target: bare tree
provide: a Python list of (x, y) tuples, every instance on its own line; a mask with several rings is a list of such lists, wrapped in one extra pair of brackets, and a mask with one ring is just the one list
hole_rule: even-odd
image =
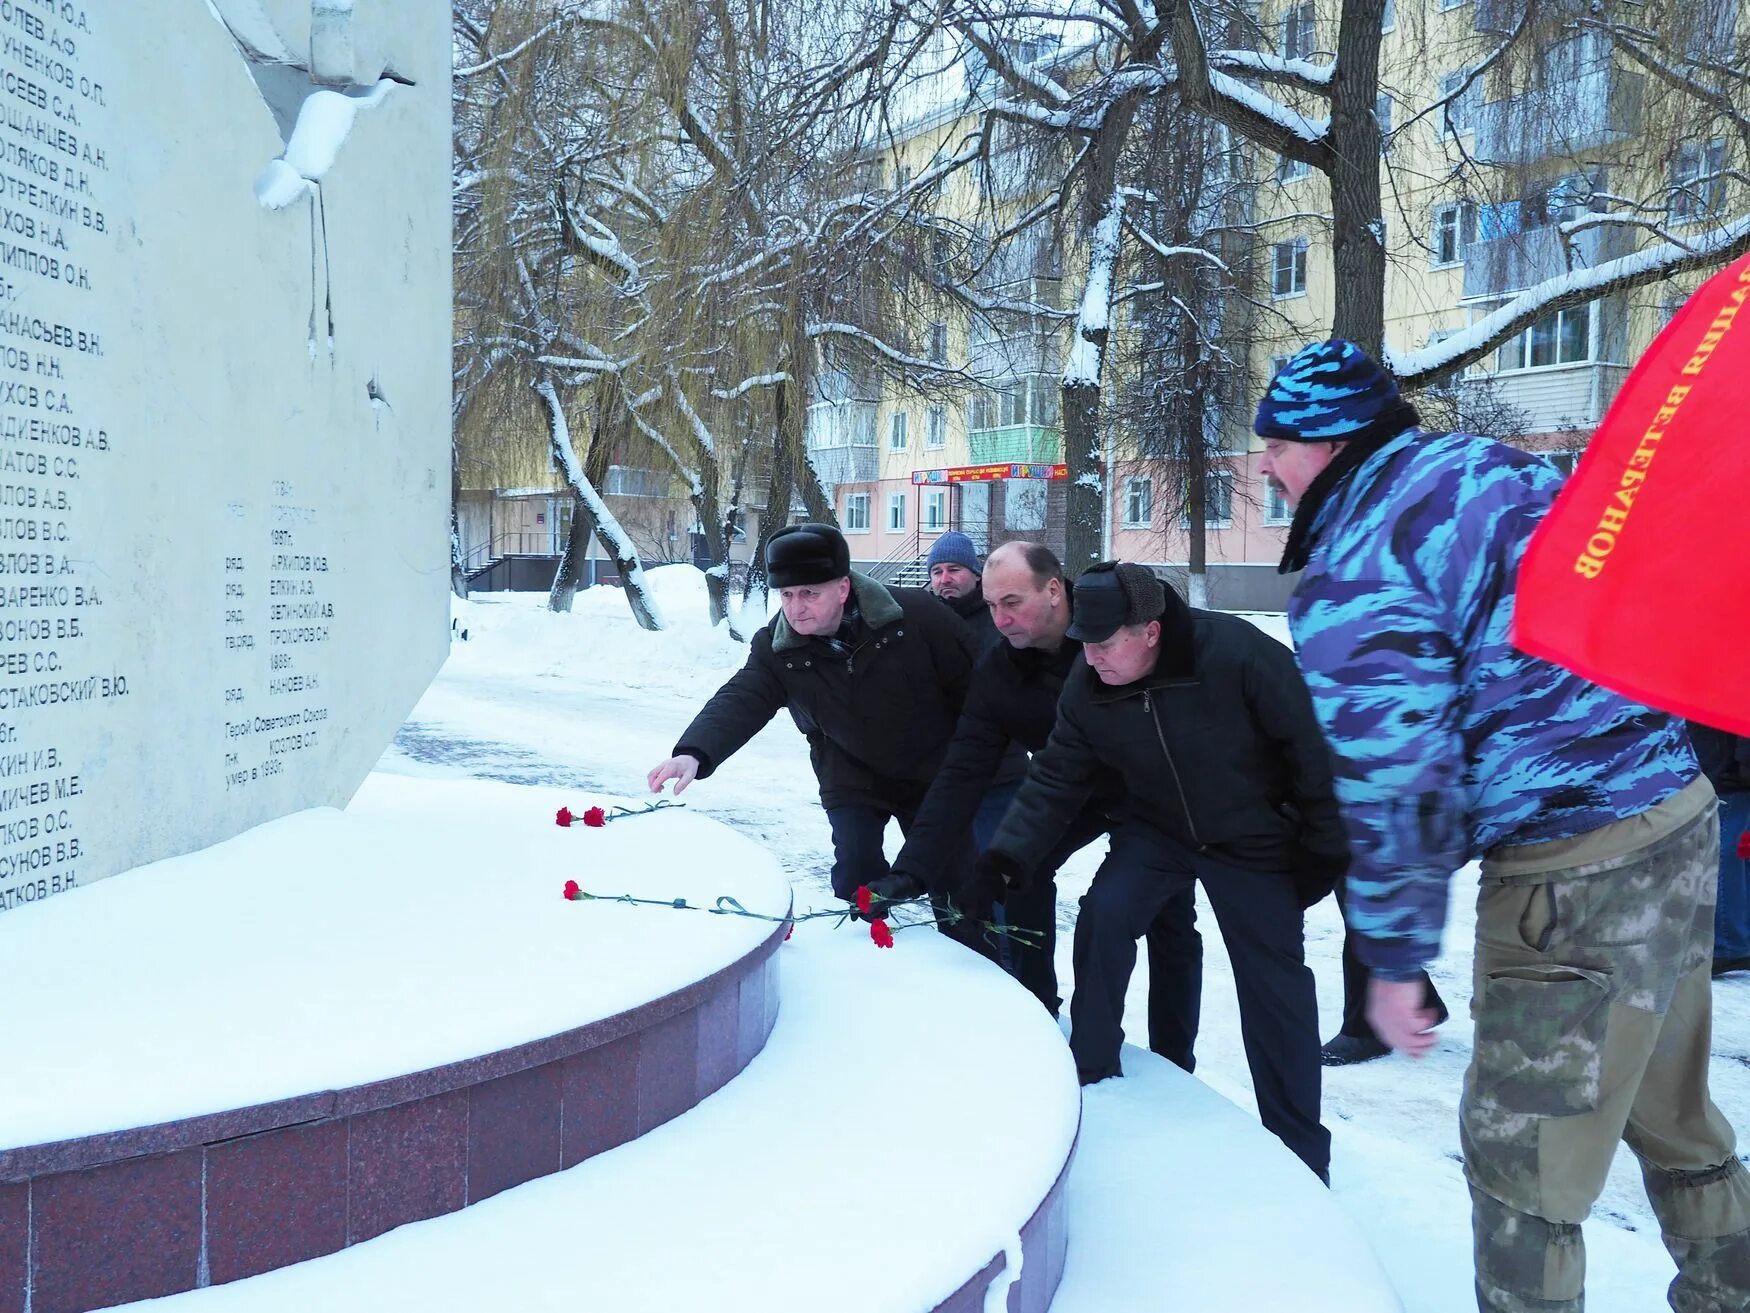
[(466, 0), (457, 6), (458, 33), (480, 56), (457, 74), (466, 87), (458, 106), (459, 235), (473, 240), (473, 261), (460, 269), (464, 323), (458, 382), (476, 390), (504, 368), (537, 373), (556, 389), (594, 389), (610, 403), (593, 407), (597, 427), (614, 424), (687, 484), (712, 568), (707, 571), (714, 620), (728, 616), (728, 547), (751, 505), (766, 504), (763, 537), (783, 523), (793, 494), (823, 519), (832, 513), (804, 448), (803, 425), (814, 358), (823, 345), (909, 383), (952, 374), (952, 368), (905, 340), (910, 322), (896, 312), (928, 179), (896, 197), (870, 185), (864, 159), (892, 80), (926, 40), (881, 3), (813, 9), (758, 0), (620, 0), (590, 9), (520, 0)]
[[(1294, 5), (1277, 33), (1260, 30), (1253, 7), (1231, 0), (1158, 0), (1152, 7), (1102, 0), (1053, 16), (1027, 0), (941, 0), (938, 10), (990, 69), (1000, 89), (983, 112), (988, 129), (1066, 143), (1067, 168), (1035, 179), (1034, 194), (1079, 221), (1065, 225), (1087, 268), (1065, 379), (1065, 436), (1075, 495), (1100, 491), (1090, 438), (1099, 429), (1098, 402), (1116, 269), (1127, 261), (1122, 139), (1147, 120), (1137, 105), (1170, 96), (1270, 157), (1296, 162), (1322, 178), (1329, 205), (1304, 216), (1330, 233), (1337, 287), (1330, 330), (1380, 355), (1408, 389), (1440, 385), (1557, 311), (1723, 264), (1750, 247), (1750, 192), (1730, 162), (1750, 156), (1745, 50), (1733, 40), (1735, 6), (1723, 0), (1495, 0), (1475, 6), (1478, 35), (1466, 33), (1464, 66), (1432, 102), (1393, 127), (1393, 136), (1439, 124), (1449, 158), (1438, 177), (1419, 176), (1380, 148), (1381, 42), (1386, 0), (1338, 0), (1333, 51), (1319, 51), (1302, 7)], [(1393, 223), (1424, 231), (1421, 194), (1436, 184), (1474, 195), (1478, 214), (1520, 216), (1529, 258), (1498, 307), (1438, 342), (1393, 353), (1384, 343), (1388, 205)], [(1080, 564), (1094, 549), (1091, 511), (1072, 515), (1069, 559)], [(1039, 31), (1055, 33), (1058, 53), (1046, 64), (1023, 57)], [(1440, 53), (1420, 27), (1423, 72)], [(1693, 150), (1697, 126), (1719, 149)], [(1553, 185), (1572, 176), (1600, 179), (1596, 186)], [(1400, 5), (1399, 24), (1428, 21)], [(1572, 76), (1580, 52), (1592, 57), (1582, 76)]]
[(1188, 543), (1188, 591), (1192, 606), (1207, 607), (1207, 534), (1211, 521), (1229, 519), (1236, 485), (1236, 458), (1228, 438), (1231, 417), (1247, 408), (1252, 390), (1248, 359), (1250, 342), (1263, 308), (1255, 302), (1251, 223), (1255, 183), (1222, 127), (1187, 111), (1175, 96), (1154, 99), (1139, 112), (1145, 130), (1133, 145), (1131, 225), (1135, 240), (1130, 283), (1117, 296), (1132, 307), (1129, 359), (1132, 387), (1118, 399), (1116, 418), (1135, 450), (1150, 462), (1165, 493), (1163, 543), (1180, 524)]

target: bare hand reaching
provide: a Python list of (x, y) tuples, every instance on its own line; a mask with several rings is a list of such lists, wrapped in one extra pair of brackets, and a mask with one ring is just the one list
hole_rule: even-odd
[(662, 792), (664, 784), (671, 780), (676, 781), (672, 793), (678, 797), (697, 776), (702, 763), (695, 757), (685, 753), (665, 760), (650, 771), (647, 778), (649, 790), (654, 793)]

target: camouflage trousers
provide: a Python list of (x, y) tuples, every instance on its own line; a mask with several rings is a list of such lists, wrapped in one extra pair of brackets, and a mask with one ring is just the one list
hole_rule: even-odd
[(1619, 1140), (1625, 1141), (1640, 1161), (1645, 1188), (1679, 1272), (1666, 1297), (1678, 1313), (1741, 1313), (1750, 1307), (1750, 1175), (1736, 1155), (1733, 1130), (1707, 1094), (1712, 1021), (1710, 967), (1718, 867), (1717, 803), (1705, 779), (1650, 812), (1570, 840), (1498, 850), (1485, 863), (1478, 907), (1473, 1057), (1461, 1106), (1461, 1132), (1472, 1199), (1478, 1307), (1486, 1313), (1580, 1313), (1586, 1259), (1580, 1225), (1601, 1192)]

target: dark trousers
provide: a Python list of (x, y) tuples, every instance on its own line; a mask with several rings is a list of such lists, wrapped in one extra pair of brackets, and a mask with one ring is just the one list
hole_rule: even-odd
[[(1344, 992), (1341, 1034), (1357, 1038), (1378, 1039), (1366, 1015), (1369, 974), (1357, 951), (1357, 935), (1347, 926), (1345, 881), (1338, 879), (1334, 891), (1345, 920), (1345, 933), (1341, 956)], [(1437, 1014), (1445, 1014), (1444, 1002), (1425, 971), (1419, 976), (1423, 986), (1423, 1006)]]
[(1721, 855), (1714, 943), (1715, 960), (1733, 960), (1750, 957), (1750, 859), (1745, 856), (1744, 836), (1750, 833), (1750, 791), (1729, 791), (1720, 794)]
[(1076, 987), (1071, 1003), (1071, 1047), (1079, 1069), (1094, 1073), (1118, 1070), (1125, 992), (1135, 963), (1136, 943), (1167, 904), (1190, 893), (1201, 879), (1232, 961), (1244, 1043), (1262, 1123), (1320, 1176), (1328, 1172), (1330, 1139), (1320, 1122), (1320, 1048), (1314, 979), (1304, 960), (1302, 913), (1289, 873), (1262, 872), (1235, 866), (1190, 850), (1139, 822), (1128, 822), (1115, 829), (1110, 852), (1083, 899), (1074, 944)]
[[(1057, 893), (1055, 880), (1058, 861), (1039, 868), (1026, 890), (1012, 892), (994, 911), (994, 918), (1022, 935), (1005, 935), (997, 946), (999, 963), (1036, 997), (1055, 1018), (1063, 1002), (1058, 990), (1055, 966)], [(1019, 787), (1019, 781), (992, 787), (985, 794), (971, 824), (975, 850), (982, 854), (994, 837)]]
[[(1190, 887), (1164, 905), (1146, 933), (1150, 978), (1148, 1001), (1149, 1047), (1188, 1072), (1195, 1069), (1194, 1047), (1199, 1025), (1202, 975), (1202, 940), (1195, 926), (1194, 891)], [(1025, 889), (1011, 892), (999, 910), (1006, 924), (1036, 935), (1004, 940), (1002, 964), (1056, 1016), (1062, 1006), (1055, 967), (1057, 895), (1056, 873), (1071, 855), (1108, 833), (1105, 817), (1080, 816), (1035, 873)], [(988, 790), (973, 821), (973, 839), (979, 853), (989, 845), (1019, 788), (1019, 781)]]
[[(830, 883), (835, 897), (853, 901), (857, 888), (888, 875), (890, 867), (884, 852), (884, 833), (889, 820), (897, 820), (903, 833), (908, 830), (916, 816), (917, 804), (883, 807), (868, 803), (851, 803), (826, 809), (835, 851)], [(939, 924), (941, 932), (994, 961), (998, 961), (997, 946), (988, 934), (972, 926)], [(928, 892), (939, 916), (945, 909), (945, 891), (933, 889)], [(963, 861), (968, 866), (974, 858), (968, 834)]]

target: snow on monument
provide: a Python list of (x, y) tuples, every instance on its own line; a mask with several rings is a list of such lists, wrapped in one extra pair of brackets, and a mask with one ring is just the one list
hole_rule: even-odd
[(440, 663), (447, 643), (450, 278), (449, 10), (418, 0), (171, 0), (150, 4), (12, 0), (0, 9), (0, 676), (0, 910), (12, 909), (155, 859), (202, 847), (289, 811), (348, 800)]

